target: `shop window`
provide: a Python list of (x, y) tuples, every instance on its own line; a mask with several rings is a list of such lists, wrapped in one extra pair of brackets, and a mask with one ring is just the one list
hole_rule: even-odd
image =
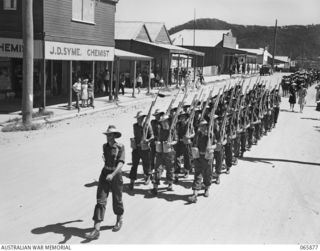
[(6, 10), (16, 10), (17, 6), (16, 0), (3, 0), (3, 9)]
[(72, 19), (75, 21), (79, 21), (83, 22), (94, 23), (95, 4), (95, 0), (72, 0)]

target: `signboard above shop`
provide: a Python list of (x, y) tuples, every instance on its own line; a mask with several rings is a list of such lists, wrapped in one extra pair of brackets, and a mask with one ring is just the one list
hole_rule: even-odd
[(114, 61), (114, 47), (99, 46), (78, 44), (66, 43), (47, 41), (45, 41), (45, 59), (50, 60), (63, 60), (86, 61)]
[[(11, 58), (23, 58), (23, 41), (22, 39), (4, 38), (0, 38), (0, 57)], [(41, 59), (42, 57), (42, 41), (38, 40), (34, 40), (34, 58), (37, 59)]]

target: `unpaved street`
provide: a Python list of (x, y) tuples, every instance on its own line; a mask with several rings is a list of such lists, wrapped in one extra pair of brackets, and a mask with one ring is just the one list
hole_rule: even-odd
[[(186, 199), (192, 192), (191, 188), (193, 175), (186, 179), (182, 179), (171, 193), (161, 188), (158, 197), (152, 197), (148, 192), (152, 185), (146, 186), (139, 181), (133, 193), (126, 188), (124, 192), (124, 201), (125, 211), (123, 228), (117, 234), (110, 231), (116, 219), (112, 211), (111, 197), (108, 201), (106, 215), (99, 240), (90, 242), (104, 244), (146, 244), (150, 243), (185, 244), (193, 243), (200, 244), (279, 244), (320, 243), (320, 195), (319, 191), (320, 165), (319, 141), (320, 137), (320, 113), (315, 111), (314, 85), (308, 90), (307, 105), (303, 113), (289, 112), (288, 98), (282, 98), (281, 110), (277, 126), (255, 146), (231, 170), (230, 175), (222, 174), (220, 185), (212, 184), (210, 198), (200, 196), (196, 204), (188, 204)], [(129, 184), (128, 174), (131, 161), (131, 151), (128, 139), (133, 135), (132, 125), (137, 111), (141, 109), (147, 111), (152, 100), (148, 100), (129, 107), (125, 107), (58, 123), (36, 132), (0, 133), (0, 223), (0, 243), (62, 243), (77, 244), (86, 242), (83, 235), (91, 230), (97, 182), (103, 164), (102, 157), (102, 144), (107, 140), (103, 134), (109, 124), (115, 124), (122, 133), (122, 137), (118, 140), (126, 145), (126, 164), (124, 168), (124, 183)], [(156, 106), (165, 110), (169, 103), (170, 97), (159, 100)], [(276, 83), (280, 76), (276, 74), (272, 76), (272, 84)], [(224, 83), (220, 82), (215, 89), (216, 93)], [(137, 171), (142, 174), (142, 166)]]

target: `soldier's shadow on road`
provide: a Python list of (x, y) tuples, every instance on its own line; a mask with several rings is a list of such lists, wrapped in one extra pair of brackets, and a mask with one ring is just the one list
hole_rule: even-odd
[[(30, 233), (39, 235), (42, 234), (53, 233), (57, 234), (62, 235), (64, 239), (57, 244), (64, 244), (68, 241), (74, 236), (85, 239), (80, 243), (88, 243), (92, 241), (85, 238), (85, 234), (90, 232), (94, 229), (92, 228), (85, 228), (85, 229), (74, 227), (67, 227), (64, 225), (72, 223), (81, 222), (83, 221), (81, 220), (73, 220), (75, 221), (71, 221), (60, 223), (52, 224), (42, 227), (35, 228), (30, 231), (32, 232)], [(102, 226), (100, 230), (101, 231), (108, 230), (113, 228), (113, 226)]]
[(297, 111), (293, 111), (286, 109), (280, 109), (281, 112), (285, 112), (294, 113), (300, 113)]
[(320, 163), (308, 162), (293, 160), (282, 159), (264, 158), (245, 157), (244, 157), (240, 160), (254, 162), (261, 162), (269, 164), (274, 164), (271, 162), (286, 162), (298, 164), (309, 165), (320, 166)]
[(301, 117), (301, 119), (315, 120), (318, 120), (316, 121), (320, 120), (319, 118), (309, 117)]
[[(129, 196), (142, 195), (144, 198), (149, 199), (154, 199), (158, 198), (159, 199), (163, 199), (170, 202), (179, 201), (187, 201), (187, 197), (184, 195), (173, 194), (172, 192), (167, 192), (167, 188), (165, 187), (161, 187), (158, 189), (158, 193), (156, 196), (152, 194), (150, 185), (146, 186), (143, 181), (136, 181), (135, 184), (134, 188), (132, 191), (129, 187), (129, 182), (124, 184), (124, 187), (123, 192), (129, 195)], [(137, 174), (137, 180), (142, 179), (144, 178), (144, 174)], [(124, 177), (129, 179), (130, 180), (128, 172), (123, 172)], [(139, 187), (142, 186), (146, 188), (144, 189)]]

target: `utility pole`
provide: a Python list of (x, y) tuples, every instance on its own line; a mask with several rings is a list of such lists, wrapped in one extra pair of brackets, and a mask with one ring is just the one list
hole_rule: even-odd
[(277, 20), (276, 18), (275, 24), (274, 37), (273, 50), (272, 65), (272, 71), (274, 71), (274, 59), (276, 51), (276, 44), (277, 28)]
[(23, 82), (22, 105), (22, 121), (24, 125), (30, 125), (32, 121), (33, 99), (33, 81), (34, 59), (33, 61), (34, 55), (34, 43), (33, 20), (33, 0), (22, 0), (23, 28)]
[[(193, 30), (193, 50), (195, 50), (195, 40), (196, 26), (195, 28), (196, 24), (196, 9), (194, 9), (194, 15)], [(193, 78), (195, 82), (196, 79), (196, 62), (194, 62), (194, 74)], [(195, 59), (197, 56), (194, 57), (194, 58)]]

